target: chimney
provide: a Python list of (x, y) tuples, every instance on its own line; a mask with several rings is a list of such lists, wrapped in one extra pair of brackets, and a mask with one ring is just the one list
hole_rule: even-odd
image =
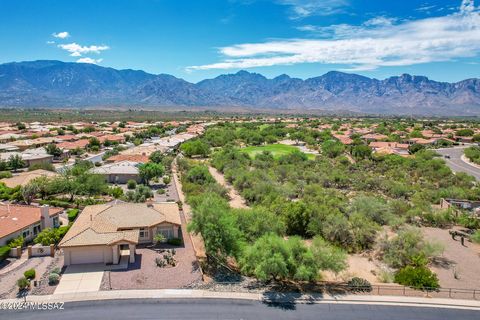
[(41, 221), (42, 229), (44, 228), (53, 227), (52, 219), (50, 219), (49, 210), (49, 205), (44, 205), (40, 207)]

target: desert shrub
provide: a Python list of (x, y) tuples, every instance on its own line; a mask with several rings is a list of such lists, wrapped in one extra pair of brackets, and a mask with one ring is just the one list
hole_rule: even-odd
[(1, 246), (0, 249), (0, 262), (6, 259), (9, 255), (11, 248), (8, 246)]
[(362, 292), (371, 292), (372, 288), (371, 283), (367, 280), (363, 278), (358, 277), (354, 277), (348, 281), (347, 284), (349, 288), (353, 291)]
[(476, 230), (474, 234), (471, 237), (472, 242), (476, 243), (480, 243), (480, 230)]
[(60, 275), (57, 273), (52, 272), (49, 274), (48, 281), (49, 285), (55, 285), (59, 283)]
[(178, 246), (182, 245), (182, 239), (180, 238), (170, 238), (172, 239), (168, 239), (167, 242), (168, 244)]
[(451, 211), (452, 210), (442, 210), (444, 211), (436, 212), (427, 212), (422, 215), (422, 219), (425, 224), (429, 226), (440, 228), (445, 228), (449, 227), (453, 225), (455, 221), (455, 217)]
[(389, 270), (382, 268), (379, 272), (378, 277), (377, 275), (378, 280), (382, 283), (390, 283), (394, 282), (395, 276), (395, 274)]
[(68, 209), (67, 212), (68, 220), (69, 222), (73, 222), (75, 220), (79, 213), (79, 210), (77, 209)]
[(158, 244), (161, 243), (165, 242), (166, 238), (165, 237), (162, 233), (157, 233), (153, 238), (154, 242)]
[(168, 176), (164, 176), (163, 178), (163, 182), (166, 186), (167, 185), (171, 182), (171, 178)]
[(24, 290), (29, 288), (30, 287), (30, 283), (28, 279), (24, 277), (17, 279), (17, 285), (19, 289), (20, 290)]
[(476, 229), (480, 227), (480, 220), (476, 217), (472, 215), (464, 213), (458, 217), (458, 223), (464, 227), (467, 228), (472, 229)]
[(1, 171), (0, 174), (0, 179), (8, 178), (12, 177), (12, 173), (9, 171)]
[(156, 259), (155, 257), (155, 262), (157, 266), (162, 268), (166, 266), (166, 261), (159, 257), (157, 257)]
[(55, 268), (50, 272), (53, 273), (60, 275), (61, 272), (61, 268), (57, 267)]
[(401, 268), (407, 266), (407, 265), (418, 264), (419, 258), (424, 258), (427, 264), (429, 259), (439, 254), (443, 251), (443, 247), (439, 244), (426, 241), (418, 228), (408, 227), (407, 228), (401, 229), (395, 237), (388, 240), (384, 240), (380, 242), (380, 248), (383, 255), (383, 260), (390, 266), (396, 268)]
[(406, 266), (405, 268), (401, 269), (396, 273), (395, 278), (395, 282), (403, 285), (422, 290), (429, 290), (436, 289), (440, 287), (439, 282), (437, 275), (430, 270), (424, 266)]
[(135, 189), (137, 184), (135, 180), (128, 180), (127, 183), (127, 187), (129, 190), (133, 190)]
[(71, 206), (73, 204), (67, 201), (56, 199), (50, 199), (48, 200), (40, 200), (40, 204), (45, 205), (45, 204), (50, 206), (57, 207), (67, 208)]
[(26, 277), (29, 280), (35, 279), (36, 273), (35, 269), (29, 269), (24, 272), (25, 279)]
[(158, 189), (157, 192), (157, 194), (165, 194), (165, 189)]

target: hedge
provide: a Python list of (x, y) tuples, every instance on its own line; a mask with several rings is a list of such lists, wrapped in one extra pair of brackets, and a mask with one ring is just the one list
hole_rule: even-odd
[(9, 255), (11, 248), (8, 246), (1, 246), (0, 249), (0, 262), (6, 259)]
[(68, 211), (67, 209), (67, 214), (69, 222), (73, 222), (75, 220), (79, 213), (79, 210), (77, 209), (69, 209)]

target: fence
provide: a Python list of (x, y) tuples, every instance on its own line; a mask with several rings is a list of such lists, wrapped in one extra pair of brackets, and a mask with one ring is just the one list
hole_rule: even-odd
[(265, 293), (275, 293), (300, 292), (305, 294), (352, 295), (350, 294), (365, 295), (396, 296), (419, 297), (455, 299), (476, 300), (480, 300), (480, 289), (441, 288), (436, 289), (432, 288), (426, 288), (422, 290), (417, 290), (406, 286), (396, 285), (374, 285), (362, 287), (356, 286), (349, 286), (345, 284), (305, 284), (305, 286), (278, 284), (269, 284), (258, 282), (251, 282), (246, 284), (241, 282), (214, 282), (203, 285), (202, 289), (221, 292), (222, 291), (227, 291)]

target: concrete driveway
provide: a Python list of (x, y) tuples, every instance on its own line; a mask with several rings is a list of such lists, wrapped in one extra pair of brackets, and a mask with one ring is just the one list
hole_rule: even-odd
[(103, 264), (83, 264), (81, 265), (72, 265), (67, 267), (64, 273), (61, 277), (60, 281), (54, 293), (54, 294), (77, 293), (82, 292), (86, 292), (99, 291), (103, 276), (105, 265)]

